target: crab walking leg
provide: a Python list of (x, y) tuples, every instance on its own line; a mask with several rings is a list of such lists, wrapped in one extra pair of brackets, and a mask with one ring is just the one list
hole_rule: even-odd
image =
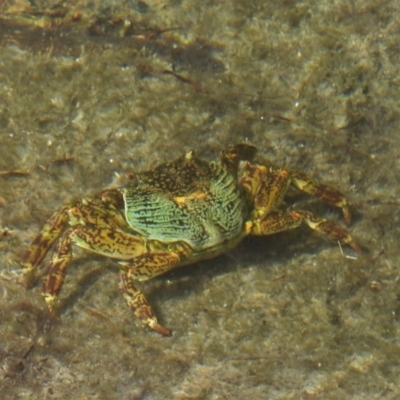
[(138, 288), (133, 284), (132, 279), (131, 271), (120, 271), (120, 282), (119, 284), (120, 290), (127, 303), (132, 310), (135, 316), (145, 325), (165, 336), (171, 336), (171, 331), (157, 323), (157, 319), (151, 307), (144, 296)]
[(327, 202), (327, 203), (342, 209), (343, 214), (346, 224), (350, 225), (351, 221), (351, 215), (348, 203), (345, 197), (342, 193), (335, 189), (329, 186), (316, 182), (309, 178), (304, 174), (293, 171), (290, 171), (291, 183), (297, 188), (303, 192), (311, 195), (316, 197), (321, 200)]
[(337, 190), (329, 186), (314, 181), (303, 174), (291, 170), (267, 168), (260, 165), (255, 165), (245, 162), (243, 165), (243, 175), (241, 179), (241, 183), (247, 192), (254, 197), (256, 210), (263, 212), (268, 212), (276, 206), (280, 204), (285, 195), (289, 185), (292, 185), (304, 193), (311, 195), (334, 206), (342, 209), (346, 224), (350, 224), (351, 220), (351, 215), (348, 203), (344, 195)]
[(127, 224), (121, 214), (109, 201), (98, 199), (83, 199), (68, 211), (71, 225), (90, 225), (110, 227), (115, 228), (126, 229)]
[(146, 252), (147, 250), (144, 240), (132, 235), (110, 227), (89, 225), (91, 226), (80, 226), (74, 229), (71, 233), (71, 239), (74, 244), (91, 251), (105, 256), (122, 260), (129, 260)]
[(53, 316), (55, 313), (55, 304), (57, 296), (61, 289), (64, 279), (66, 270), (72, 259), (72, 243), (100, 254), (121, 259), (129, 259), (146, 251), (143, 241), (132, 236), (111, 228), (102, 227), (98, 228), (91, 226), (80, 226), (79, 228), (67, 229), (57, 243), (57, 247), (45, 273), (42, 292), (50, 312)]
[(136, 317), (140, 319), (143, 324), (148, 326), (152, 329), (166, 336), (171, 335), (171, 332), (157, 323), (156, 317), (151, 307), (140, 290), (135, 287), (132, 281), (135, 280), (144, 281), (166, 272), (176, 267), (180, 262), (180, 258), (178, 254), (170, 252), (155, 252), (144, 254), (136, 258), (130, 263), (124, 262), (120, 263), (121, 267), (120, 276), (120, 289), (123, 296)]
[(343, 195), (335, 189), (315, 182), (309, 179), (304, 175), (282, 169), (275, 170), (271, 169), (267, 170), (264, 166), (253, 166), (249, 164), (244, 164), (244, 175), (242, 179), (242, 183), (246, 191), (254, 195), (254, 202), (255, 208), (252, 214), (252, 221), (247, 228), (252, 235), (267, 235), (295, 228), (299, 226), (303, 223), (307, 224), (310, 228), (324, 235), (333, 240), (337, 240), (342, 243), (350, 245), (355, 251), (360, 251), (359, 247), (352, 239), (348, 231), (333, 223), (306, 211), (278, 211), (277, 208), (281, 202), (290, 184), (307, 193), (338, 207), (342, 208), (346, 222), (350, 222), (351, 218), (347, 202)]
[(43, 281), (42, 294), (45, 299), (49, 310), (52, 315), (55, 315), (55, 305), (57, 296), (61, 289), (67, 268), (72, 259), (71, 240), (70, 236), (72, 231), (71, 229), (65, 232), (57, 243), (56, 249), (50, 261), (46, 272)]
[(31, 287), (34, 281), (36, 269), (54, 243), (61, 234), (67, 224), (69, 216), (68, 215), (69, 206), (64, 206), (51, 215), (24, 254), (21, 261), (21, 265), (25, 268), (24, 273), (24, 277), (27, 288)]
[(175, 253), (171, 252), (164, 252), (160, 251), (158, 252), (146, 253), (139, 256), (134, 259), (132, 263), (126, 263), (122, 262), (119, 264), (127, 266), (131, 272), (132, 277), (136, 280), (141, 281), (146, 281), (150, 279), (160, 275), (178, 266), (181, 262), (179, 255)]
[(263, 219), (259, 220), (255, 220), (251, 228), (250, 234), (257, 235), (268, 235), (287, 230), (293, 229), (298, 227), (303, 223), (307, 224), (312, 229), (324, 235), (330, 239), (338, 241), (343, 244), (346, 244), (350, 246), (356, 251), (360, 251), (360, 247), (354, 242), (349, 232), (336, 224), (306, 211), (292, 211), (280, 212), (276, 211), (269, 214)]

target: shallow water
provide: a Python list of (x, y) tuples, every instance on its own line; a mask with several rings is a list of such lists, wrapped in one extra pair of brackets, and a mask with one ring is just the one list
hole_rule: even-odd
[[(5, 399), (172, 399), (286, 399), (314, 397), (324, 399), (395, 399), (400, 397), (398, 276), (399, 242), (399, 150), (398, 27), (400, 15), (395, 2), (283, 2), (280, 6), (271, 1), (197, 2), (135, 2), (119, 5), (104, 1), (101, 8), (88, 8), (76, 1), (73, 9), (54, 7), (52, 2), (38, 2), (35, 9), (22, 2), (5, 2), (0, 5), (0, 331), (0, 386)], [(227, 255), (180, 269), (141, 285), (161, 322), (173, 330), (172, 338), (165, 338), (144, 328), (132, 315), (119, 292), (116, 263), (77, 249), (60, 296), (60, 319), (52, 320), (46, 312), (39, 284), (28, 292), (19, 283), (21, 254), (51, 212), (67, 202), (126, 182), (131, 172), (151, 168), (192, 148), (205, 159), (217, 159), (221, 147), (248, 140), (257, 145), (262, 161), (299, 170), (341, 190), (351, 202), (353, 214), (352, 234), (366, 249), (361, 255), (325, 241), (305, 229), (263, 238), (249, 238)], [(297, 204), (342, 223), (340, 213), (326, 205), (302, 201)]]

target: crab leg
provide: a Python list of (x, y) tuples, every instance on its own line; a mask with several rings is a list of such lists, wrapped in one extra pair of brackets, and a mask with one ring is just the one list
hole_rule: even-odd
[(277, 211), (269, 214), (263, 219), (254, 221), (252, 228), (250, 233), (254, 235), (268, 235), (298, 227), (303, 223), (307, 224), (312, 229), (324, 235), (330, 239), (338, 241), (343, 244), (347, 244), (352, 247), (355, 251), (360, 251), (360, 247), (354, 242), (348, 231), (340, 226), (306, 211), (291, 211), (281, 212)]
[(132, 310), (135, 316), (145, 325), (165, 336), (170, 336), (172, 331), (158, 324), (157, 319), (151, 307), (146, 299), (140, 290), (136, 288), (132, 281), (130, 273), (122, 271), (120, 273), (120, 282), (119, 284), (120, 290), (128, 305)]
[(130, 260), (134, 257), (141, 255), (147, 251), (145, 241), (137, 237), (114, 228), (105, 226), (80, 226), (74, 229), (71, 233), (71, 239), (74, 244), (91, 251), (105, 256), (122, 260)]
[(71, 228), (65, 232), (57, 243), (56, 249), (50, 261), (46, 272), (44, 276), (42, 290), (42, 294), (45, 299), (49, 310), (53, 316), (55, 313), (55, 304), (57, 296), (61, 289), (65, 276), (66, 270), (72, 259), (71, 240)]
[(35, 271), (37, 267), (43, 259), (51, 247), (65, 228), (69, 218), (68, 214), (69, 206), (63, 206), (51, 215), (24, 254), (21, 261), (21, 265), (25, 268), (24, 273), (24, 278), (28, 289), (34, 283)]
[(267, 235), (295, 228), (299, 226), (303, 223), (307, 224), (310, 228), (332, 239), (351, 246), (354, 250), (359, 251), (360, 249), (358, 245), (354, 243), (348, 231), (333, 223), (306, 211), (280, 211), (278, 208), (286, 192), (289, 185), (292, 184), (304, 192), (315, 196), (331, 204), (342, 208), (344, 214), (347, 221), (350, 221), (350, 214), (346, 200), (342, 194), (334, 189), (327, 186), (312, 181), (300, 174), (286, 170), (268, 170), (264, 167), (255, 165), (245, 164), (242, 183), (248, 193), (254, 197), (254, 210), (252, 214), (252, 221), (248, 224), (247, 228), (250, 234), (257, 235)]
[(135, 316), (145, 325), (147, 325), (152, 329), (166, 336), (172, 335), (170, 330), (158, 324), (157, 319), (150, 305), (140, 290), (133, 284), (133, 280), (148, 280), (169, 270), (177, 266), (180, 262), (180, 258), (176, 253), (168, 252), (157, 252), (153, 253), (146, 253), (134, 259), (132, 263), (121, 263), (120, 280), (119, 286), (121, 292), (127, 303), (132, 310)]
[(61, 289), (63, 283), (66, 270), (72, 259), (72, 243), (100, 254), (116, 258), (129, 260), (138, 255), (143, 254), (146, 250), (143, 241), (133, 236), (111, 228), (87, 226), (79, 226), (79, 227), (65, 231), (58, 242), (54, 253), (50, 261), (44, 276), (42, 294), (44, 297), (51, 315), (55, 315), (55, 304), (57, 296)]
[[(160, 251), (148, 252), (145, 241), (137, 237), (105, 225), (89, 226), (80, 226), (70, 231), (68, 235), (69, 240), (80, 247), (90, 250), (96, 253), (126, 261), (120, 261), (120, 281), (119, 286), (122, 294), (129, 306), (133, 311), (135, 316), (139, 318), (143, 324), (160, 333), (167, 336), (171, 334), (169, 330), (158, 324), (156, 317), (151, 307), (140, 290), (133, 284), (133, 280), (145, 281), (176, 267), (180, 262), (180, 255), (171, 251)], [(60, 245), (61, 250), (58, 253), (58, 258), (53, 262), (54, 266), (55, 276), (59, 271), (65, 271), (64, 265), (58, 266), (64, 256), (62, 249), (62, 245)], [(52, 288), (47, 295), (46, 302), (55, 301)], [(53, 277), (49, 277), (48, 281), (54, 281)], [(176, 244), (178, 252), (181, 248)], [(61, 274), (59, 279), (62, 281)]]
[(290, 172), (291, 183), (302, 192), (309, 194), (316, 197), (321, 200), (327, 202), (327, 203), (342, 209), (343, 214), (346, 224), (350, 225), (351, 221), (351, 215), (348, 203), (345, 197), (342, 193), (335, 189), (329, 186), (316, 182), (309, 178), (304, 174), (293, 171)]
[(181, 260), (177, 253), (162, 251), (157, 252), (151, 252), (143, 254), (135, 258), (132, 262), (128, 263), (121, 262), (120, 265), (123, 265), (130, 270), (131, 275), (135, 280), (142, 281), (146, 281), (162, 274), (174, 268), (180, 264)]
[(245, 162), (243, 165), (243, 175), (241, 179), (241, 183), (250, 196), (254, 198), (255, 202), (255, 209), (269, 211), (279, 204), (284, 197), (289, 186), (292, 185), (304, 193), (311, 195), (336, 207), (341, 208), (346, 223), (350, 225), (351, 219), (351, 215), (348, 203), (344, 195), (337, 190), (329, 186), (316, 182), (309, 178), (304, 174), (293, 171), (292, 170), (267, 168), (260, 165), (256, 165)]
[(70, 224), (74, 226), (81, 225), (89, 225), (110, 227), (117, 228), (124, 230), (127, 226), (126, 222), (114, 206), (113, 204), (106, 200), (96, 199), (82, 199), (80, 202), (76, 203), (75, 207), (70, 208), (68, 212), (70, 220)]

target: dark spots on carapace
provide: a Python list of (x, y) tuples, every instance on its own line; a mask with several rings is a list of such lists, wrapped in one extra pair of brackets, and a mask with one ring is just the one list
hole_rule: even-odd
[(213, 173), (209, 163), (203, 161), (195, 158), (188, 158), (184, 156), (172, 162), (166, 163), (159, 166), (153, 170), (145, 172), (140, 174), (140, 180), (143, 184), (147, 184), (152, 187), (159, 189), (165, 193), (167, 192), (172, 193), (175, 195), (184, 195), (192, 192), (202, 186), (207, 186), (209, 181), (212, 177)]

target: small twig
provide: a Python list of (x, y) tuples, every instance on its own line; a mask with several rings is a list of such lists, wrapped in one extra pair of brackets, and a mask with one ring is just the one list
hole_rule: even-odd
[(178, 74), (171, 70), (164, 70), (163, 73), (165, 74), (169, 74), (175, 77), (182, 82), (190, 84), (194, 89), (203, 93), (205, 93), (209, 91), (204, 87), (190, 79)]
[(30, 174), (29, 172), (25, 171), (0, 171), (0, 177), (20, 177), (29, 176)]
[(68, 156), (64, 154), (62, 158), (53, 160), (50, 162), (53, 164), (60, 164), (67, 163), (71, 162), (75, 160), (75, 158), (71, 156)]

